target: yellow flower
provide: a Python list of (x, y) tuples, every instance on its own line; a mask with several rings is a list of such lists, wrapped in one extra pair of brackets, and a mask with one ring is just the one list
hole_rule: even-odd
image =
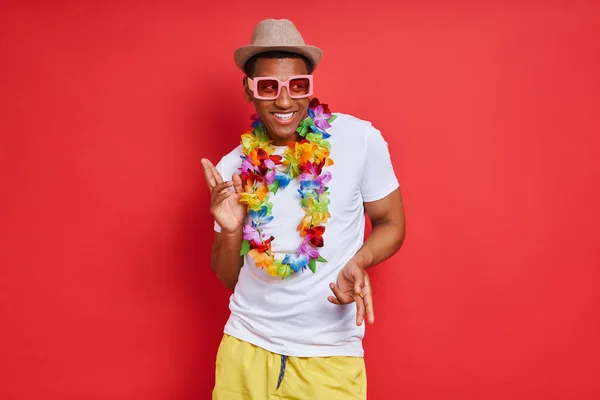
[(239, 202), (246, 205), (251, 209), (254, 209), (258, 207), (261, 203), (261, 202), (256, 195), (257, 194), (251, 193), (241, 193)]
[(241, 135), (241, 142), (245, 149), (251, 149), (256, 147), (259, 145), (260, 141), (257, 137), (252, 134), (251, 131), (249, 131)]
[(257, 148), (261, 148), (266, 151), (269, 155), (273, 153), (274, 149), (270, 144), (272, 142), (265, 138), (264, 139), (260, 139), (253, 134), (252, 131), (248, 131), (241, 135), (241, 142), (246, 151), (244, 152), (247, 154)]
[(307, 142), (301, 143), (297, 142), (288, 152), (295, 161), (295, 165), (300, 165), (306, 162), (315, 163), (325, 159), (325, 165), (328, 166), (333, 165), (333, 161), (328, 158), (330, 155), (330, 149), (315, 142)]
[(324, 224), (331, 216), (329, 212), (315, 212), (313, 213), (312, 214), (312, 222), (313, 226), (315, 226), (324, 225)]
[(252, 189), (250, 185), (246, 185), (245, 189), (246, 193), (241, 193), (239, 202), (248, 206), (249, 209), (258, 210), (263, 204), (263, 203), (267, 197), (268, 191), (268, 186), (262, 185), (253, 191), (255, 193), (248, 193), (252, 191)]
[(281, 261), (279, 260), (275, 260), (267, 269), (268, 274), (275, 277), (279, 275), (279, 269), (282, 265)]
[(331, 216), (329, 212), (324, 212), (318, 211), (316, 212), (311, 212), (306, 214), (301, 221), (297, 228), (298, 231), (302, 231), (303, 229), (307, 230), (315, 226), (324, 225), (325, 223)]
[(284, 279), (288, 278), (292, 273), (290, 266), (286, 264), (282, 264), (281, 260), (276, 260), (267, 268), (267, 272), (272, 276), (278, 276)]
[(316, 146), (316, 148), (315, 155), (320, 159), (324, 159), (330, 156), (330, 151), (328, 148), (321, 146)]
[(314, 157), (317, 146), (309, 142), (301, 143), (297, 142), (294, 149), (293, 156), (298, 162), (300, 164), (307, 162), (311, 162), (311, 163), (315, 161), (315, 157)]

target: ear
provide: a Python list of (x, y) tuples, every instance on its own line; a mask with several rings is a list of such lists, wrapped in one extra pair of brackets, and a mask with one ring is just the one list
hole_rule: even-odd
[(248, 85), (248, 80), (246, 76), (244, 76), (243, 79), (243, 83), (245, 94), (245, 98), (247, 102), (251, 102), (253, 98), (253, 94)]

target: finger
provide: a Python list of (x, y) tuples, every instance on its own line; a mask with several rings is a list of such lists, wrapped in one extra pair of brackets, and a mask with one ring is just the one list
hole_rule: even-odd
[(350, 296), (346, 295), (342, 293), (338, 286), (331, 282), (330, 287), (334, 294), (341, 304), (348, 304), (355, 300)]
[(370, 282), (370, 279), (367, 274), (365, 277), (365, 283), (362, 291), (361, 292), (361, 296), (363, 299), (365, 305), (365, 309), (367, 321), (371, 324), (375, 323), (374, 322), (374, 303), (372, 291), (372, 286)]
[(244, 189), (243, 187), (242, 180), (239, 174), (234, 174), (232, 177), (233, 185), (237, 194), (239, 194), (244, 193)]
[(361, 326), (364, 320), (365, 310), (365, 306), (364, 301), (359, 295), (355, 295), (355, 299), (357, 307), (357, 311), (356, 322), (357, 326)]
[(226, 181), (228, 182), (224, 182), (216, 184), (212, 189), (212, 195), (214, 196), (219, 194), (225, 190), (227, 190), (232, 191), (228, 189), (234, 184), (230, 181)]
[(227, 183), (223, 183), (214, 187), (211, 193), (211, 200), (210, 202), (211, 206), (211, 210), (218, 206), (233, 193)]
[(364, 303), (367, 320), (369, 324), (373, 324), (374, 322), (374, 306), (372, 294), (369, 292), (362, 297), (363, 303)]
[(216, 193), (213, 195), (211, 203), (213, 207), (219, 205), (234, 193), (234, 192), (229, 189), (230, 188), (225, 188), (220, 192)]
[(223, 181), (221, 174), (218, 171), (215, 166), (211, 163), (210, 164), (212, 173), (214, 177), (217, 184), (222, 183)]
[(202, 159), (202, 163), (204, 167), (205, 174), (209, 174), (212, 178), (213, 179), (215, 184), (218, 184), (223, 182), (222, 176), (221, 175), (213, 164), (207, 159)]
[(329, 301), (334, 304), (339, 305), (341, 305), (340, 301), (335, 297), (333, 296), (329, 296), (328, 298), (328, 302)]
[(211, 168), (212, 164), (209, 160), (203, 158), (201, 161), (203, 168), (204, 176), (208, 186), (210, 190), (211, 189), (215, 186), (216, 182), (213, 175), (212, 170)]
[(361, 268), (355, 268), (352, 274), (355, 282), (354, 287), (355, 293), (360, 294), (365, 284), (365, 278), (366, 272)]
[(230, 190), (226, 189), (219, 193), (219, 194), (217, 198), (217, 202), (219, 202), (219, 203), (223, 201), (232, 195), (233, 195), (233, 192)]

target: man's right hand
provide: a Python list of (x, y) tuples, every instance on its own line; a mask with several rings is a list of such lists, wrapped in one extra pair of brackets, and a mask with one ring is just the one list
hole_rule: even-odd
[[(244, 217), (246, 216), (246, 206), (239, 202), (240, 197), (239, 194), (244, 192), (242, 185), (242, 180), (238, 174), (234, 174), (231, 181), (224, 182), (221, 176), (213, 164), (207, 159), (202, 159), (202, 163), (204, 170), (204, 174), (207, 185), (211, 193), (210, 211), (218, 225), (221, 227), (221, 232), (225, 234), (237, 233), (241, 234), (243, 226)], [(235, 192), (231, 190), (231, 186), (235, 188)]]

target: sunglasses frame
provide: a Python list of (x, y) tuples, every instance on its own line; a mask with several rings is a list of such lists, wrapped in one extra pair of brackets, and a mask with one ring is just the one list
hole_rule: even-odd
[[(249, 89), (253, 92), (254, 97), (261, 100), (274, 100), (278, 98), (280, 94), (283, 87), (287, 89), (289, 96), (293, 99), (299, 99), (306, 98), (312, 96), (313, 92), (313, 75), (296, 75), (292, 76), (285, 81), (281, 81), (276, 77), (257, 77), (253, 78), (247, 77), (247, 81)], [(273, 80), (278, 82), (278, 91), (276, 97), (268, 97), (260, 96), (256, 90), (259, 82), (266, 80)], [(292, 95), (290, 91), (289, 85), (290, 81), (296, 79), (308, 79), (309, 83), (309, 93), (302, 95)]]

